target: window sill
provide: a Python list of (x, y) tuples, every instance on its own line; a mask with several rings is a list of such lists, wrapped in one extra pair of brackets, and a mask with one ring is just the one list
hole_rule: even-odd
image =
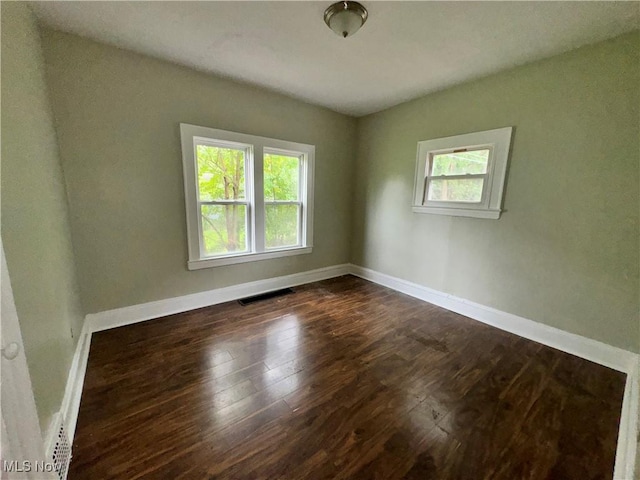
[(462, 208), (440, 207), (413, 206), (411, 210), (415, 213), (423, 213), (453, 216), (461, 216), (488, 219), (499, 219), (502, 210), (488, 209), (468, 209)]
[(312, 253), (312, 247), (307, 247), (299, 247), (256, 253), (245, 253), (231, 256), (212, 258), (206, 258), (198, 260), (189, 261), (187, 266), (189, 270), (195, 270), (242, 263), (252, 262), (271, 259), (297, 255)]

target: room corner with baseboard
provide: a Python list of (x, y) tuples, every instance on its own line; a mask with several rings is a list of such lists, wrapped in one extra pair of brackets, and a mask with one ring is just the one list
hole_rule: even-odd
[[(2, 2), (2, 248), (10, 280), (2, 287), (3, 476), (21, 473), (27, 478), (338, 478), (638, 478), (640, 403), (640, 216), (637, 207), (640, 196), (640, 11), (630, 2), (474, 4), (419, 2), (396, 3), (210, 2), (195, 4), (112, 2)], [(425, 30), (425, 18), (441, 19)]]

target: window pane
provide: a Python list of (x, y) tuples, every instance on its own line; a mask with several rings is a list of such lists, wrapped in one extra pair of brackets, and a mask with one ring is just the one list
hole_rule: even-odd
[(207, 256), (246, 251), (247, 247), (246, 229), (247, 221), (246, 217), (247, 213), (246, 205), (201, 205), (201, 218), (205, 253)]
[(450, 180), (440, 179), (434, 179), (429, 182), (428, 200), (433, 201), (466, 202), (478, 203), (481, 201), (484, 179), (482, 178), (473, 178), (471, 179), (454, 179)]
[(245, 150), (205, 145), (197, 145), (196, 150), (199, 197), (200, 201), (237, 200), (245, 198)]
[(300, 206), (295, 204), (292, 205), (288, 204), (281, 205), (275, 204), (265, 204), (265, 238), (266, 248), (278, 248), (288, 246), (294, 246), (299, 244), (299, 240), (298, 236), (299, 230), (299, 218), (300, 220), (299, 210)]
[(297, 201), (299, 193), (299, 179), (300, 157), (264, 153), (264, 190), (265, 200), (270, 201)]
[(483, 174), (487, 172), (487, 167), (490, 150), (487, 149), (465, 152), (450, 153), (433, 155), (431, 176), (452, 175), (477, 174)]

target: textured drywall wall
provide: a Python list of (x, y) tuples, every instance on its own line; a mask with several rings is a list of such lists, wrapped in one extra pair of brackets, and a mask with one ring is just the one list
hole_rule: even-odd
[(44, 65), (38, 28), (32, 15), (24, 2), (2, 2), (1, 64), (2, 70), (1, 95), (2, 108), (1, 187), (1, 232), (41, 427), (43, 431), (47, 430), (52, 415), (60, 409), (75, 342), (81, 329), (83, 318), (75, 272), (68, 218), (66, 194), (44, 74)]
[[(352, 259), (356, 264), (632, 351), (640, 350), (639, 277), (640, 37), (637, 32), (433, 94), (359, 119)], [(411, 213), (417, 141), (497, 128), (515, 126), (503, 215), (498, 221)]]
[[(48, 78), (69, 198), (72, 233), (83, 304), (87, 312), (95, 312), (343, 263), (349, 260), (351, 179), (355, 153), (355, 119), (279, 95), (64, 33), (44, 31), (44, 46)], [(192, 271), (187, 270), (186, 224), (179, 126), (180, 122), (315, 145), (314, 248), (312, 254)]]

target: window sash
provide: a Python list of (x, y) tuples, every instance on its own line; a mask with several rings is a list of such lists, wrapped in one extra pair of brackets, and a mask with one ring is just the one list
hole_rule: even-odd
[[(454, 176), (448, 176), (426, 177), (422, 203), (424, 206), (435, 204), (444, 206), (449, 205), (462, 205), (475, 206), (484, 205), (486, 202), (486, 193), (487, 187), (486, 174), (476, 175), (455, 176), (458, 178), (451, 178)], [(448, 180), (471, 179), (475, 178), (483, 178), (482, 188), (480, 200), (476, 202), (469, 201), (443, 200), (435, 200), (429, 199), (429, 194), (431, 186), (431, 182), (434, 180)]]
[(265, 227), (265, 251), (272, 252), (272, 251), (283, 250), (299, 247), (304, 245), (304, 241), (303, 237), (304, 231), (304, 217), (303, 208), (304, 210), (303, 202), (289, 201), (270, 201), (265, 203), (265, 220), (266, 218), (266, 205), (294, 205), (298, 207), (297, 231), (296, 234), (297, 240), (296, 244), (279, 247), (268, 247), (266, 244), (266, 224)]
[[(307, 196), (306, 178), (308, 166), (307, 155), (303, 152), (276, 148), (266, 147), (263, 150), (263, 169), (264, 167), (264, 157), (269, 154), (293, 157), (298, 159), (298, 185), (297, 200), (285, 201), (287, 200), (267, 200), (263, 190), (263, 204), (264, 220), (266, 220), (266, 205), (298, 205), (297, 244), (284, 247), (267, 247), (266, 234), (266, 224), (263, 225), (262, 239), (264, 251), (271, 251), (284, 250), (301, 246), (306, 245), (305, 232), (305, 204), (304, 200)], [(264, 182), (264, 173), (261, 180)]]
[(450, 200), (445, 200), (429, 199), (429, 195), (431, 186), (431, 181), (439, 178), (430, 178), (425, 189), (425, 199), (423, 202), (424, 205), (436, 203), (440, 205), (450, 204), (463, 205), (482, 205), (485, 192), (485, 187), (486, 183), (483, 179), (481, 194), (480, 195), (480, 200), (476, 201)]
[(427, 163), (426, 176), (433, 177), (432, 173), (434, 166), (434, 156), (460, 153), (489, 150), (489, 154), (487, 162), (486, 174), (472, 174), (475, 175), (489, 175), (491, 165), (491, 161), (493, 154), (493, 145), (480, 145), (478, 146), (459, 147), (440, 150), (435, 150), (427, 152)]
[[(471, 208), (483, 207), (488, 201), (488, 195), (487, 180), (491, 178), (492, 165), (494, 152), (493, 145), (486, 145), (465, 146), (459, 146), (452, 148), (428, 151), (425, 172), (422, 201), (421, 204), (425, 206), (433, 205), (444, 206), (467, 206)], [(487, 162), (486, 173), (480, 174), (431, 175), (434, 165), (434, 157), (438, 155), (476, 151), (489, 150), (489, 156)], [(429, 200), (429, 192), (432, 180), (451, 180), (474, 179), (477, 178), (483, 178), (481, 198), (478, 202), (452, 201), (450, 200)]]
[[(269, 154), (274, 155), (278, 155), (292, 157), (298, 159), (298, 185), (297, 200), (291, 202), (303, 202), (307, 192), (303, 191), (306, 187), (305, 182), (306, 169), (308, 168), (307, 163), (307, 155), (303, 152), (294, 151), (268, 147), (263, 148), (262, 163), (264, 169), (264, 157)], [(277, 202), (280, 200), (268, 200), (263, 191), (264, 202)], [(264, 182), (264, 172), (261, 180)]]
[[(199, 178), (199, 169), (197, 151), (197, 146), (206, 146), (232, 150), (242, 151), (244, 154), (244, 184), (245, 182), (244, 198), (237, 200), (250, 201), (249, 193), (250, 181), (250, 172), (249, 168), (253, 159), (253, 145), (205, 138), (201, 137), (193, 137), (194, 158), (195, 178), (196, 201), (204, 203), (208, 201), (201, 200)], [(227, 200), (214, 200), (224, 202)]]
[[(214, 259), (246, 254), (254, 251), (253, 230), (254, 222), (253, 193), (253, 170), (255, 165), (254, 148), (251, 144), (195, 136), (192, 138), (194, 153), (195, 185), (197, 222), (199, 259)], [(244, 151), (244, 198), (235, 200), (201, 200), (199, 180), (199, 170), (197, 150), (200, 145)], [(207, 254), (205, 246), (204, 231), (202, 221), (202, 205), (233, 205), (246, 205), (245, 224), (245, 230), (246, 234), (245, 249), (241, 251), (212, 255)]]
[[(241, 255), (245, 255), (250, 252), (252, 252), (251, 237), (251, 223), (252, 209), (250, 203), (246, 202), (232, 201), (206, 201), (202, 202), (198, 201), (198, 211), (197, 211), (199, 218), (198, 222), (200, 258), (205, 259), (214, 259), (223, 258)], [(216, 255), (210, 255), (206, 253), (204, 234), (204, 230), (202, 224), (203, 220), (202, 209), (202, 205), (219, 205), (223, 206), (238, 205), (246, 206), (245, 217), (245, 249)]]

